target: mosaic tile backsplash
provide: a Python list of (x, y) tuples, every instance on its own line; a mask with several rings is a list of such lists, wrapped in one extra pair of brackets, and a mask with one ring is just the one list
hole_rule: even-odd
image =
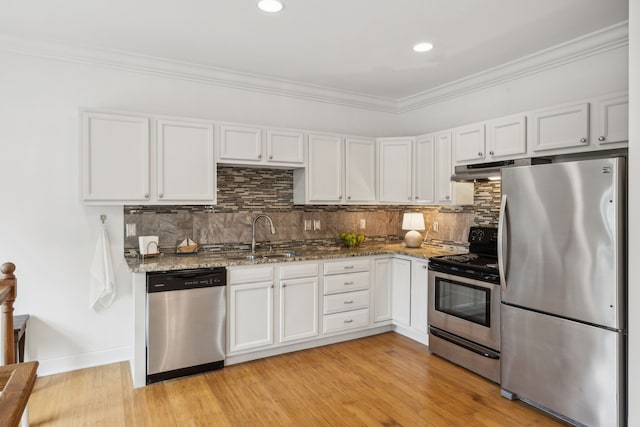
[[(253, 218), (260, 213), (268, 213), (273, 220), (277, 234), (271, 235), (266, 221), (260, 219), (256, 226), (256, 241), (264, 246), (280, 247), (294, 245), (337, 245), (339, 234), (344, 231), (355, 231), (364, 233), (369, 241), (391, 241), (401, 239), (406, 231), (401, 230), (402, 214), (408, 211), (423, 212), (428, 230), (427, 241), (437, 244), (443, 243), (460, 245), (466, 243), (468, 230), (471, 225), (497, 226), (500, 194), (500, 183), (475, 183), (474, 206), (459, 207), (439, 206), (422, 207), (389, 205), (377, 206), (344, 205), (336, 206), (302, 206), (293, 204), (293, 174), (292, 170), (248, 168), (219, 166), (217, 175), (218, 203), (214, 206), (142, 206), (128, 205), (124, 207), (125, 224), (136, 224), (138, 235), (159, 235), (160, 251), (172, 253), (181, 241), (188, 237), (198, 242), (201, 250), (213, 251), (249, 248), (251, 240), (251, 227)], [(316, 231), (304, 231), (304, 220), (319, 220), (321, 229)], [(138, 248), (137, 237), (125, 237), (125, 252)], [(357, 230), (361, 219), (366, 220), (365, 230)], [(439, 222), (439, 232), (431, 230), (431, 223)]]

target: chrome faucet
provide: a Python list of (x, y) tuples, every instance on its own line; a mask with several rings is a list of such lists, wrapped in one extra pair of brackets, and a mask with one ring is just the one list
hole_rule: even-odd
[(270, 228), (271, 234), (275, 234), (277, 232), (276, 231), (271, 218), (268, 215), (264, 214), (259, 214), (253, 219), (252, 228), (252, 234), (251, 253), (255, 253), (256, 242), (255, 237), (255, 226), (258, 219), (262, 218), (266, 218), (270, 224)]

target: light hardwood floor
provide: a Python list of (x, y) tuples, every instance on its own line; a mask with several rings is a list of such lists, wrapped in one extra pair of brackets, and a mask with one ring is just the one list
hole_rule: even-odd
[(221, 370), (156, 384), (137, 389), (132, 388), (128, 363), (120, 363), (38, 378), (29, 406), (29, 418), (32, 427), (57, 426), (397, 426), (560, 426), (565, 424), (521, 402), (513, 402), (501, 397), (499, 386), (429, 353), (426, 347), (400, 335), (391, 332), (376, 336), (225, 367)]

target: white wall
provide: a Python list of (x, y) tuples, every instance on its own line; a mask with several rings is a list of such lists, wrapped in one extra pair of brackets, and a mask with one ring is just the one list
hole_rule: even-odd
[(479, 91), (440, 102), (403, 114), (399, 119), (398, 127), (406, 134), (418, 134), (438, 131), (489, 119), (595, 96), (627, 89), (627, 71), (628, 51), (625, 47), (609, 51), (558, 67), (549, 69), (536, 74), (519, 78)]
[(640, 266), (637, 261), (640, 260), (640, 224), (637, 220), (640, 216), (640, 192), (637, 187), (640, 182), (640, 147), (638, 143), (640, 137), (640, 84), (640, 0), (630, 0), (629, 5), (629, 50), (630, 54), (629, 63), (629, 93), (630, 97), (629, 122), (630, 127), (629, 164), (629, 258), (628, 294), (629, 304), (629, 370), (628, 374), (629, 382), (628, 387), (629, 391), (628, 402), (630, 402), (628, 424), (630, 426), (640, 426), (640, 406), (636, 403), (640, 402), (640, 337), (640, 312), (635, 303), (640, 301)]
[[(374, 135), (389, 132), (395, 117), (388, 114), (214, 86), (71, 63), (0, 53), (0, 184), (2, 201), (0, 205), (0, 262), (12, 261), (17, 265), (18, 291), (16, 314), (31, 313), (27, 336), (27, 358), (40, 360), (40, 375), (130, 359), (132, 339), (132, 320), (131, 279), (123, 259), (123, 212), (121, 207), (87, 207), (80, 202), (78, 107), (113, 109), (245, 122)], [(89, 309), (89, 269), (99, 229), (100, 213), (108, 214), (107, 223), (112, 245), (112, 256), (117, 267), (118, 297), (110, 308), (100, 314)]]

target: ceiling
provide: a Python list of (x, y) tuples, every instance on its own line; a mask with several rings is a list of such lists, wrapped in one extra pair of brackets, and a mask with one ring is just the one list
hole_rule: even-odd
[[(399, 100), (519, 58), (626, 20), (629, 0), (284, 0), (285, 8), (280, 14), (267, 14), (257, 9), (255, 0), (4, 0), (0, 17), (0, 35), (94, 49), (107, 49), (236, 71), (267, 78), (393, 100)], [(412, 52), (412, 45), (420, 41), (430, 41), (436, 46), (431, 52), (419, 54)]]

